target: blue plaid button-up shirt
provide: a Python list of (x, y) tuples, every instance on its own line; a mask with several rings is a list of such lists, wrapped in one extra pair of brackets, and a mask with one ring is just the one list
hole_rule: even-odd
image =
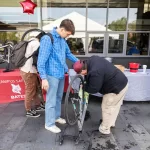
[(38, 71), (40, 75), (41, 79), (47, 79), (47, 75), (55, 77), (59, 79), (65, 78), (64, 77), (64, 75), (67, 70), (68, 72), (68, 68), (66, 62), (66, 58), (67, 58), (73, 62), (75, 62), (79, 60), (71, 53), (67, 43), (65, 39), (60, 37), (60, 36), (57, 32), (55, 27), (51, 33), (53, 37), (54, 40), (53, 45), (50, 38), (48, 35), (43, 36), (41, 39), (40, 43), (40, 47), (39, 52), (37, 65)]

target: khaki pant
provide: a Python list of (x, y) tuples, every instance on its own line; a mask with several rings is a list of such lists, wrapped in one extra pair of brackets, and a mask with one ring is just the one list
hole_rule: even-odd
[(102, 122), (101, 127), (102, 127), (107, 130), (111, 130), (110, 129), (111, 126), (115, 126), (115, 123), (120, 110), (120, 108), (122, 104), (123, 100), (128, 88), (128, 83), (125, 88), (118, 94), (110, 93), (103, 96), (102, 105)]
[[(32, 104), (33, 102), (34, 107), (36, 107), (40, 106), (41, 101), (40, 98), (42, 96), (41, 93), (39, 91), (39, 87), (40, 85), (38, 77), (36, 73), (26, 73), (22, 71), (20, 71), (20, 73), (24, 81), (25, 85), (25, 107), (26, 111), (27, 111), (31, 110)], [(40, 94), (41, 96), (39, 96)]]

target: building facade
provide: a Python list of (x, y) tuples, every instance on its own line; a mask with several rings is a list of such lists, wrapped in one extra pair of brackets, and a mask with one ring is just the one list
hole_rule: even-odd
[(150, 0), (83, 0), (75, 0), (77, 1), (69, 0), (31, 0), (37, 4), (37, 6), (34, 11), (34, 14), (29, 14), (23, 13), (23, 10), (20, 4), (20, 0), (0, 0), (0, 42), (3, 43), (7, 40), (15, 41), (19, 41), (23, 33), (28, 29), (35, 28), (39, 28), (43, 30), (48, 32), (54, 28), (52, 27), (58, 26), (63, 19), (67, 18), (72, 19), (75, 25), (76, 29), (76, 34), (68, 39), (66, 39), (71, 50), (76, 56), (85, 59), (93, 55), (98, 55), (102, 57), (112, 57), (115, 64), (122, 64), (128, 67), (128, 63), (132, 61), (134, 62), (138, 62), (142, 64), (147, 64), (150, 68)]

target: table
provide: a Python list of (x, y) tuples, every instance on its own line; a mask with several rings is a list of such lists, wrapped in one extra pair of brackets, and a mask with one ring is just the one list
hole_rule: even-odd
[(0, 103), (12, 102), (14, 101), (23, 100), (25, 97), (25, 88), (24, 83), (20, 75), (20, 74), (19, 70), (15, 70), (11, 72), (5, 72), (5, 74), (1, 68), (0, 70)]
[[(146, 74), (143, 74), (141, 69), (138, 69), (140, 70), (136, 73), (132, 73), (128, 71), (130, 70), (125, 70), (124, 74), (127, 76), (129, 83), (128, 91), (127, 92), (124, 99), (126, 101), (150, 101), (150, 69), (147, 69), (147, 70)], [(70, 81), (72, 77), (76, 74), (73, 69), (70, 69), (69, 73), (70, 79)], [(98, 93), (94, 93), (96, 94), (92, 94), (99, 97), (102, 97), (102, 94)]]
[[(25, 96), (25, 86), (23, 81), (20, 75), (20, 71), (17, 69), (11, 72), (5, 72), (4, 74), (3, 69), (0, 69), (0, 103), (5, 103), (17, 101), (24, 100)], [(67, 91), (69, 79), (68, 74), (65, 74), (65, 81), (64, 92), (66, 92)]]
[(128, 71), (130, 70), (126, 70), (125, 73), (126, 77), (127, 76), (129, 83), (129, 85), (128, 90), (124, 99), (124, 100), (129, 101), (150, 101), (150, 69), (147, 69), (146, 75), (145, 73), (144, 75), (141, 69), (138, 69), (140, 70), (136, 73), (132, 73)]
[[(4, 72), (2, 71), (4, 70), (0, 69), (0, 103), (4, 103), (22, 100), (24, 100), (25, 96), (25, 88), (24, 83), (20, 75), (20, 74), (19, 70), (15, 70), (11, 72), (2, 73)], [(140, 71), (137, 73), (130, 73), (129, 70), (126, 70), (125, 73), (129, 81), (129, 86), (128, 90), (124, 99), (126, 101), (149, 101), (150, 99), (150, 69), (147, 69), (147, 73), (146, 74), (142, 74), (142, 70), (138, 70)], [(64, 92), (66, 92), (68, 87), (70, 78), (68, 77), (73, 77), (75, 74), (74, 70), (72, 69), (69, 70), (69, 75), (67, 74), (65, 74), (65, 79)], [(100, 97), (103, 96), (99, 93), (93, 94)]]

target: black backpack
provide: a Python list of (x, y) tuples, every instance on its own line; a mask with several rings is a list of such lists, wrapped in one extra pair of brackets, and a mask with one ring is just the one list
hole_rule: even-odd
[[(40, 47), (35, 51), (34, 52), (30, 57), (34, 58), (33, 59), (33, 64), (31, 64), (37, 68), (37, 63), (39, 51)], [(53, 44), (54, 40), (52, 34), (51, 33), (47, 33), (44, 35), (48, 35), (50, 38), (53, 46)]]
[[(22, 67), (26, 62), (29, 58), (33, 57), (33, 65), (36, 66), (37, 66), (37, 62), (38, 56), (39, 48), (30, 56), (27, 58), (25, 57), (26, 49), (28, 45), (31, 41), (34, 41), (32, 40), (30, 41), (21, 41), (15, 45), (14, 46), (11, 52), (10, 58), (10, 62), (13, 66), (18, 67)], [(52, 42), (53, 45), (53, 38), (51, 33), (47, 33), (43, 32), (44, 33), (43, 36), (46, 35), (48, 35), (50, 38)]]

